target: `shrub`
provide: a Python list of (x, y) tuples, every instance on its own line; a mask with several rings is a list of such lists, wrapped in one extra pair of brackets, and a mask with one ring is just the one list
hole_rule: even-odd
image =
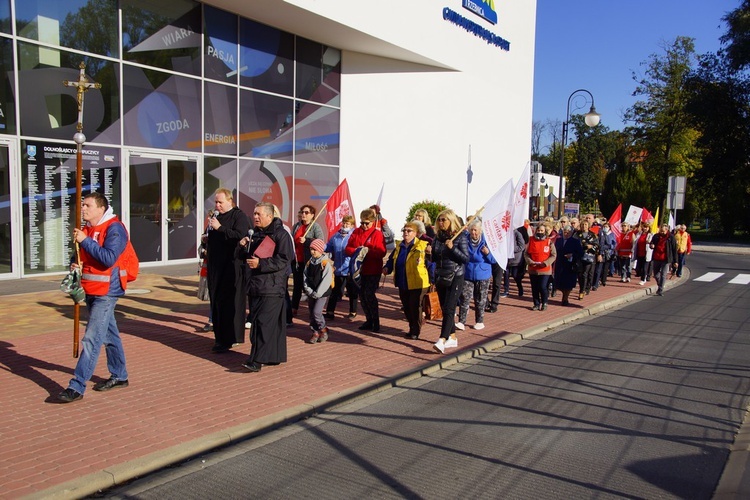
[(432, 200), (423, 200), (413, 204), (410, 208), (407, 216), (405, 222), (411, 221), (414, 217), (414, 213), (419, 209), (425, 209), (428, 213), (434, 225), (434, 223), (436, 218), (439, 213), (449, 207), (439, 202)]

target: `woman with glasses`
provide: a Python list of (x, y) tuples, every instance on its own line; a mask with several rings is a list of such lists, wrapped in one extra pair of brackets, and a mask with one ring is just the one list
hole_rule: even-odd
[(390, 255), (386, 264), (383, 268), (384, 275), (394, 272), (394, 283), (399, 291), (399, 295), (409, 326), (409, 330), (405, 337), (414, 340), (418, 339), (421, 331), (422, 317), (422, 301), (429, 287), (429, 281), (426, 263), (426, 251), (428, 242), (417, 238), (417, 232), (418, 228), (416, 222), (405, 223), (402, 232), (403, 240), (397, 242), (394, 250)]
[(467, 225), (468, 237), (468, 246), (469, 260), (465, 267), (465, 280), (459, 307), (459, 318), (455, 326), (458, 330), (464, 330), (472, 298), (475, 306), (475, 320), (474, 329), (479, 330), (484, 328), (483, 319), (488, 296), (489, 286), (493, 264), (496, 264), (496, 260), (489, 250), (482, 229), (481, 219), (475, 218)]
[(380, 329), (379, 305), (376, 293), (378, 287), (386, 250), (383, 234), (375, 225), (377, 218), (376, 212), (370, 208), (361, 212), (360, 216), (361, 226), (352, 231), (344, 253), (351, 257), (359, 247), (367, 247), (368, 251), (362, 263), (361, 271), (360, 296), (360, 301), (366, 320), (358, 329), (363, 330), (369, 330), (378, 333)]
[(435, 267), (435, 283), (443, 315), (440, 337), (433, 347), (437, 352), (444, 353), (445, 349), (458, 346), (455, 330), (455, 312), (459, 297), (463, 290), (465, 266), (469, 259), (468, 243), (467, 234), (463, 229), (456, 214), (448, 209), (441, 212), (436, 219), (437, 225), (437, 233), (433, 242), (431, 254)]
[(304, 268), (311, 256), (310, 249), (311, 242), (316, 239), (323, 239), (324, 237), (322, 229), (314, 220), (316, 212), (315, 208), (310, 205), (303, 205), (298, 212), (298, 221), (292, 228), (296, 261), (293, 267), (293, 290), (291, 302), (292, 311), (292, 315), (296, 316), (301, 298), (303, 287)]

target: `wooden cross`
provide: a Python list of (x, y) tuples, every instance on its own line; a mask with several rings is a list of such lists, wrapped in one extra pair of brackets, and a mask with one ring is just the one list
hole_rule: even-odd
[(79, 79), (76, 81), (71, 81), (63, 80), (63, 85), (71, 87), (77, 87), (78, 118), (77, 125), (77, 131), (82, 133), (83, 125), (83, 116), (84, 92), (92, 88), (100, 89), (102, 84), (89, 81), (84, 72), (85, 68), (84, 62), (81, 62), (79, 66), (80, 70)]

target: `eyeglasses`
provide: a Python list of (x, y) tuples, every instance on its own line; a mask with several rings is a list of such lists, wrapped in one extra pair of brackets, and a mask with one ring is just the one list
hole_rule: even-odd
[(299, 213), (300, 214), (311, 214), (311, 212), (306, 210), (304, 211), (300, 210)]
[(414, 230), (412, 229), (405, 228), (400, 231), (408, 233), (410, 232), (414, 232)]
[(368, 226), (372, 224), (374, 222), (370, 221), (362, 221), (361, 224), (362, 225)]
[(447, 219), (443, 217), (441, 217), (437, 219), (438, 222), (442, 222), (447, 221)]

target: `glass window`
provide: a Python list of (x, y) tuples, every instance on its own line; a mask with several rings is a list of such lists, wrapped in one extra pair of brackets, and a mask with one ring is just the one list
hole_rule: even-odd
[(20, 132), (24, 135), (69, 140), (75, 135), (78, 117), (77, 92), (76, 87), (64, 86), (63, 81), (78, 81), (80, 76), (79, 64), (84, 61), (86, 75), (89, 81), (102, 84), (101, 89), (91, 89), (85, 92), (83, 124), (87, 142), (120, 143), (119, 122), (119, 65), (110, 61), (84, 56), (66, 51), (41, 47), (34, 44), (18, 42)]
[(12, 39), (0, 38), (0, 72), (3, 76), (0, 80), (0, 134), (16, 134), (16, 111), (14, 94), (13, 90), (14, 80), (13, 76), (15, 71), (12, 43)]
[(227, 158), (207, 156), (204, 159), (204, 206), (207, 216), (209, 210), (213, 210), (214, 206), (214, 194), (217, 189), (224, 188), (231, 190), (233, 192), (235, 200), (239, 205), (237, 194), (237, 158)]
[[(252, 214), (252, 210), (258, 202), (269, 202), (275, 204), (281, 212), (283, 220), (291, 225), (292, 211), (291, 199), (292, 195), (292, 177), (293, 167), (291, 163), (269, 160), (249, 160), (241, 159), (239, 166), (239, 204), (248, 215)], [(296, 222), (296, 215), (293, 220)]]
[(7, 146), (4, 145), (0, 147), (0, 274), (9, 273), (13, 271), (13, 256), (12, 251), (13, 247), (12, 242), (15, 236), (15, 226), (11, 218), (10, 177), (9, 150)]
[[(25, 273), (58, 272), (67, 270), (73, 247), (70, 235), (75, 226), (76, 180), (77, 155), (75, 145), (68, 144), (21, 140), (21, 168), (24, 265)], [(82, 192), (99, 191), (107, 197), (116, 214), (121, 214), (121, 169), (119, 149), (84, 145), (82, 154), (83, 184)]]
[[(320, 211), (323, 205), (338, 185), (339, 183), (339, 168), (335, 167), (325, 167), (295, 163), (294, 176), (294, 196), (293, 207), (299, 207), (305, 204), (309, 204), (316, 208), (316, 213)], [(325, 233), (325, 214), (322, 214), (319, 222)]]
[(123, 50), (123, 59), (164, 69), (200, 76), (201, 44), (201, 5), (191, 0), (162, 0), (151, 2), (144, 2), (140, 0), (122, 0)]
[(311, 100), (318, 102), (338, 105), (340, 91), (341, 53), (338, 49), (331, 48), (297, 36), (297, 44), (296, 53), (297, 61), (296, 96), (301, 99)]
[(291, 160), (293, 152), (292, 142), (293, 134), (292, 124), (293, 120), (293, 99), (245, 90), (240, 90), (240, 154), (256, 157), (283, 159)]
[(204, 152), (211, 153), (237, 155), (237, 91), (237, 87), (233, 87), (206, 82), (205, 87), (205, 99)]
[(238, 76), (238, 16), (209, 6), (205, 6), (204, 11), (205, 40), (204, 65), (204, 77), (236, 84)]
[(294, 39), (293, 35), (265, 25), (243, 18), (240, 23), (240, 83), (244, 86), (290, 96), (293, 92), (293, 75)]
[[(116, 0), (100, 0), (96, 1), (82, 0), (37, 0), (35, 1), (16, 1), (16, 20), (17, 32), (19, 36), (53, 45), (114, 57), (119, 56), (117, 39), (118, 29), (118, 13)], [(4, 14), (0, 8), (0, 18)]]
[(340, 111), (336, 108), (331, 108), (309, 103), (299, 103), (300, 109), (295, 119), (295, 130), (296, 134), (295, 145), (295, 160), (316, 163), (335, 165), (339, 164)]
[(12, 23), (11, 16), (10, 0), (0, 0), (0, 32), (10, 34), (12, 33), (11, 24)]
[(200, 82), (196, 79), (125, 65), (123, 69), (124, 79), (124, 141), (126, 145), (179, 150), (200, 151), (201, 143), (201, 109)]

